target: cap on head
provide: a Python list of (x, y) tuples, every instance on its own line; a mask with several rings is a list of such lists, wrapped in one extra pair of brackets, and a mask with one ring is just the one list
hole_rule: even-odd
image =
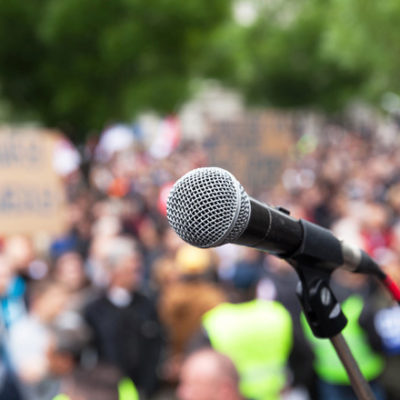
[(200, 274), (205, 272), (211, 265), (211, 259), (210, 250), (205, 249), (201, 249), (185, 244), (178, 249), (176, 256), (176, 262), (180, 272), (184, 274)]

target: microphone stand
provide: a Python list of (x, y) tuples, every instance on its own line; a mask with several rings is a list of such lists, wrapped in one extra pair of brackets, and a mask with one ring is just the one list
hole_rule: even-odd
[(368, 383), (362, 374), (341, 332), (347, 323), (347, 320), (343, 313), (339, 303), (336, 299), (329, 285), (329, 273), (297, 264), (296, 270), (300, 278), (297, 290), (297, 294), (308, 322), (315, 336), (321, 338), (329, 338), (333, 346), (347, 373), (354, 391), (359, 400), (374, 400), (375, 397)]
[(373, 400), (375, 397), (370, 387), (361, 372), (342, 334), (340, 332), (339, 334), (330, 338), (330, 340), (334, 347), (338, 355), (348, 374), (351, 383), (356, 395), (360, 399), (369, 399)]
[(329, 286), (330, 275), (335, 268), (343, 264), (343, 259), (341, 250), (335, 242), (331, 241), (327, 231), (304, 220), (300, 220), (303, 231), (303, 240), (298, 250), (286, 259), (295, 269), (300, 279), (297, 289), (297, 295), (301, 304), (308, 323), (314, 335), (319, 338), (329, 338), (347, 373), (354, 391), (359, 400), (374, 400), (375, 397), (368, 383), (362, 374), (341, 332), (347, 323), (347, 319), (343, 313), (340, 305)]

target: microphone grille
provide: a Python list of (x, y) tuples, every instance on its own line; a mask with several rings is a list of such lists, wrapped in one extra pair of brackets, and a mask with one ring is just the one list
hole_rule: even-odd
[(179, 179), (172, 188), (167, 203), (167, 217), (170, 224), (177, 234), (185, 241), (195, 246), (203, 248), (213, 247), (234, 241), (241, 235), (247, 226), (250, 215), (250, 200), (243, 188), (233, 175), (223, 169), (215, 167), (199, 168), (191, 171)]

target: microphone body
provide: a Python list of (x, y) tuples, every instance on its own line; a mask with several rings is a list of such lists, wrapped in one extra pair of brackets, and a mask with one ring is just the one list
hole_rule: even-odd
[(299, 264), (308, 265), (330, 271), (341, 266), (353, 272), (365, 272), (377, 275), (381, 278), (383, 273), (377, 265), (366, 253), (339, 240), (328, 230), (308, 221), (291, 217), (286, 209), (271, 207), (248, 196), (238, 181), (228, 171), (213, 167), (192, 170), (177, 181), (171, 190), (167, 203), (167, 215), (170, 225), (183, 240), (197, 247), (216, 247), (226, 243), (232, 243), (258, 249), (285, 259), (295, 266)]

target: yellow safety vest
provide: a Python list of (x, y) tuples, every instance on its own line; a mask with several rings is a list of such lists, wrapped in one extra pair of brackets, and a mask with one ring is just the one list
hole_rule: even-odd
[[(354, 295), (345, 300), (342, 305), (342, 310), (348, 319), (348, 323), (342, 332), (343, 335), (366, 380), (370, 381), (378, 377), (383, 370), (384, 366), (383, 358), (373, 351), (369, 344), (365, 333), (359, 324), (358, 321), (363, 309), (363, 301), (360, 295)], [(349, 385), (350, 383), (348, 376), (335, 350), (328, 339), (315, 338), (303, 314), (301, 320), (307, 337), (313, 347), (315, 356), (314, 367), (317, 374), (322, 380), (335, 384)]]
[(139, 400), (139, 395), (137, 390), (133, 382), (130, 378), (124, 377), (119, 383), (118, 388), (119, 396), (119, 400)]
[(208, 334), (211, 343), (214, 349), (230, 357), (238, 370), (240, 377), (240, 390), (245, 397), (262, 400), (280, 399), (280, 393), (286, 383), (286, 373), (285, 369), (292, 344), (292, 323), (290, 315), (286, 309), (278, 302), (259, 300), (254, 300), (249, 302), (237, 304), (223, 303), (203, 315), (203, 324)]

